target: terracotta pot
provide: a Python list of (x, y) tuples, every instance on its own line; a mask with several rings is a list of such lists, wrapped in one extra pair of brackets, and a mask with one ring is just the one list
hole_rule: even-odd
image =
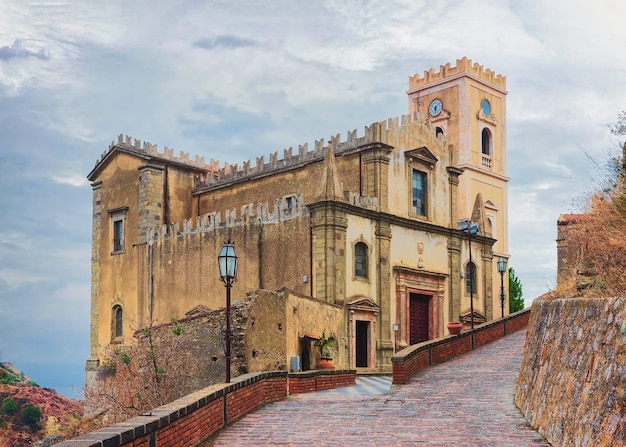
[(334, 363), (332, 359), (333, 358), (327, 358), (321, 357), (318, 363), (318, 369), (335, 369)]
[(451, 322), (447, 324), (447, 328), (451, 335), (459, 335), (462, 329), (462, 324), (459, 322)]

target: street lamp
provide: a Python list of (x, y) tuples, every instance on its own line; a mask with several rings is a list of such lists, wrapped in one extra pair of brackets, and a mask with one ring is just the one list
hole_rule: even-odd
[(504, 305), (505, 301), (504, 288), (504, 282), (503, 278), (507, 267), (507, 262), (505, 258), (504, 257), (500, 257), (497, 263), (498, 272), (500, 273), (501, 279), (501, 289), (500, 293), (501, 309), (501, 316), (504, 317)]
[(470, 306), (471, 328), (472, 330), (474, 327), (474, 321), (473, 298), (473, 293), (475, 269), (474, 265), (472, 261), (471, 240), (473, 235), (478, 235), (479, 227), (477, 223), (473, 223), (467, 218), (458, 220), (458, 228), (459, 230), (467, 232), (468, 236), (469, 252), (469, 270), (470, 276), (469, 280), (470, 288)]
[(226, 361), (226, 367), (225, 382), (230, 383), (231, 349), (231, 329), (230, 314), (231, 290), (232, 284), (235, 280), (237, 272), (238, 262), (233, 243), (230, 238), (223, 246), (218, 256), (218, 262), (221, 282), (224, 282), (226, 289), (226, 330), (225, 337), (226, 347), (225, 351)]

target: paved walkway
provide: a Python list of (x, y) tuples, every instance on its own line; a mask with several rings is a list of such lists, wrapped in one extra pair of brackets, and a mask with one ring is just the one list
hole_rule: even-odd
[(513, 403), (513, 396), (525, 340), (525, 331), (520, 331), (443, 364), (431, 367), (417, 374), (405, 385), (393, 387), (388, 395), (325, 393), (310, 393), (291, 396), (281, 401), (266, 405), (229, 426), (207, 441), (204, 446), (425, 446), (535, 447), (549, 446), (537, 432), (528, 427), (524, 418)]
[(392, 385), (392, 375), (361, 375), (356, 377), (356, 385), (337, 388), (316, 392), (319, 397), (327, 394), (340, 395), (382, 395), (387, 394), (390, 392)]

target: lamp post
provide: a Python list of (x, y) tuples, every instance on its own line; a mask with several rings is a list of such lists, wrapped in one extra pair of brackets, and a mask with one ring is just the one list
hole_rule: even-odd
[(505, 258), (504, 257), (500, 257), (497, 263), (498, 272), (500, 273), (501, 279), (501, 289), (500, 293), (501, 309), (501, 313), (502, 319), (504, 316), (504, 305), (505, 301), (504, 288), (504, 282), (503, 278), (507, 267), (507, 262)]
[(471, 329), (475, 328), (474, 327), (473, 293), (474, 281), (475, 269), (474, 265), (472, 261), (472, 257), (471, 244), (472, 236), (478, 234), (479, 228), (478, 223), (473, 223), (467, 218), (458, 220), (458, 229), (467, 232), (468, 236), (469, 254), (469, 270), (470, 276), (469, 280), (470, 290), (470, 307)]
[(235, 252), (234, 244), (229, 238), (224, 244), (218, 256), (218, 262), (221, 282), (224, 282), (226, 289), (226, 309), (225, 316), (226, 320), (225, 347), (226, 366), (225, 379), (226, 384), (230, 382), (231, 352), (231, 324), (230, 317), (231, 287), (236, 278), (238, 263), (238, 259)]

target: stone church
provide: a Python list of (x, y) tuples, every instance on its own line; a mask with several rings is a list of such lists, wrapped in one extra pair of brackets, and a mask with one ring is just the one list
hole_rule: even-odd
[[(93, 190), (91, 305), (91, 344), (86, 369), (88, 377), (102, 365), (105, 347), (131, 342), (134, 330), (225, 306), (224, 288), (219, 278), (216, 258), (225, 240), (233, 240), (239, 259), (238, 275), (232, 289), (233, 301), (250, 291), (287, 289), (297, 295), (339, 309), (343, 320), (333, 331), (340, 343), (339, 366), (360, 371), (391, 371), (391, 355), (406, 346), (447, 335), (446, 324), (452, 321), (481, 323), (500, 317), (500, 279), (495, 262), (501, 257), (507, 258), (506, 78), (465, 58), (408, 78), (408, 114), (365, 126), (363, 133), (353, 131), (315, 142), (312, 148), (305, 144), (237, 165), (225, 165), (166, 148), (161, 153), (154, 144), (120, 136), (102, 156), (88, 176)], [(287, 359), (304, 353), (298, 351), (315, 326), (316, 313), (299, 312), (295, 304), (291, 312), (300, 324), (287, 337), (292, 340), (284, 352)], [(478, 234), (470, 236), (458, 227), (460, 218), (478, 224)]]

